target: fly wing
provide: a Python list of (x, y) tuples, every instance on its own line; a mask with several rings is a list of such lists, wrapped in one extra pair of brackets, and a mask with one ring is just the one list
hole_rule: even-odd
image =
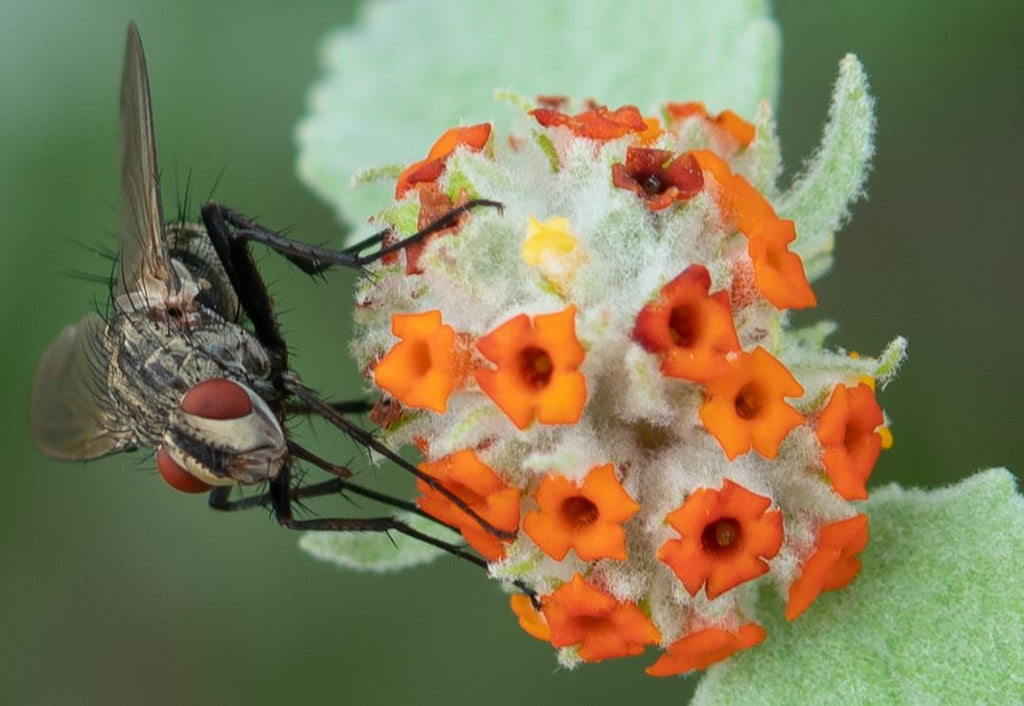
[(120, 164), (121, 186), (118, 227), (120, 268), (116, 294), (134, 294), (140, 291), (157, 296), (168, 296), (180, 290), (180, 283), (169, 257), (165, 240), (149, 85), (144, 53), (136, 26), (133, 22), (128, 25), (120, 98)]
[(112, 428), (112, 421), (103, 407), (108, 361), (103, 342), (105, 323), (98, 314), (92, 313), (73, 326), (67, 326), (45, 352), (37, 368), (30, 405), (30, 426), (35, 443), (46, 454), (60, 459), (81, 460), (94, 458), (119, 450), (128, 440), (127, 435)]

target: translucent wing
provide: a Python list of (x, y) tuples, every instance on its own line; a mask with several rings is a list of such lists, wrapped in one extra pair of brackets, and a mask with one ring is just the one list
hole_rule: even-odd
[(48, 455), (62, 459), (81, 460), (95, 458), (118, 450), (128, 441), (126, 433), (112, 430), (109, 417), (103, 409), (103, 394), (106, 388), (107, 358), (103, 345), (105, 323), (99, 315), (92, 313), (75, 325), (66, 327), (45, 352), (36, 372), (30, 407), (30, 424), (33, 438), (41, 450)]
[(128, 27), (120, 97), (120, 154), (121, 194), (119, 208), (118, 230), (120, 267), (117, 294), (132, 294), (142, 291), (158, 297), (166, 297), (180, 290), (180, 283), (170, 260), (165, 242), (150, 94), (145, 58), (136, 26), (131, 22)]

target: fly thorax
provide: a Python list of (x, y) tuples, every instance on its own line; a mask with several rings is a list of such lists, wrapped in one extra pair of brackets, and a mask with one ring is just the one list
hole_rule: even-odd
[(216, 378), (203, 381), (191, 387), (170, 414), (161, 449), (181, 468), (200, 481), (210, 486), (245, 485), (255, 484), (275, 478), (287, 459), (287, 443), (280, 423), (265, 401), (245, 385), (225, 378)]

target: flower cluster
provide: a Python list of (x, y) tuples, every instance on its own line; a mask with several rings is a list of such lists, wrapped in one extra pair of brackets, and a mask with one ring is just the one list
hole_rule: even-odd
[(393, 225), (395, 239), (412, 233), (453, 206), (478, 197), (502, 202), (504, 211), (474, 209), (456, 226), (374, 268), (358, 295), (355, 354), (382, 393), (386, 436), (392, 444), (416, 443), (426, 458), (421, 467), (495, 527), (516, 535), (514, 540), (496, 539), (453, 502), (421, 482), (420, 508), (455, 529), (489, 561), (492, 575), (534, 587), (539, 601), (513, 595), (512, 606), (526, 632), (557, 647), (563, 665), (641, 654), (650, 645), (665, 650), (647, 672), (659, 677), (702, 668), (767, 639), (757, 620), (757, 587), (770, 583), (787, 597), (786, 616), (795, 620), (823, 592), (842, 588), (856, 577), (868, 522), (849, 502), (867, 497), (866, 485), (880, 451), (891, 440), (875, 396), (875, 380), (887, 378), (896, 364), (823, 349), (820, 329), (792, 330), (787, 312), (817, 305), (799, 253), (795, 225), (773, 206), (774, 182), (758, 167), (776, 146), (769, 120), (753, 124), (728, 111), (711, 116), (700, 103), (669, 103), (651, 116), (630, 105), (614, 109), (589, 103), (572, 112), (564, 99), (541, 98), (525, 113), (523, 134), (498, 138), (489, 124), (451, 130), (399, 178), (395, 204), (378, 218)]

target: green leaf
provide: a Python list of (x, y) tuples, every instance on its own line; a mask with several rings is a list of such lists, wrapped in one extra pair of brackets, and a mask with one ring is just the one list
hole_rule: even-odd
[(991, 704), (1020, 703), (1024, 690), (1024, 499), (1015, 492), (1014, 477), (1005, 470), (990, 470), (974, 476), (953, 487), (935, 491), (905, 490), (893, 485), (876, 492), (862, 507), (870, 517), (871, 540), (861, 557), (864, 566), (855, 582), (842, 590), (821, 595), (805, 614), (790, 624), (784, 619), (784, 601), (778, 596), (765, 597), (765, 612), (775, 617), (765, 623), (768, 636), (762, 644), (708, 670), (697, 691), (693, 704), (809, 703), (820, 704)]
[(784, 196), (777, 210), (785, 218), (795, 221), (798, 236), (793, 248), (803, 259), (808, 278), (814, 281), (831, 267), (835, 233), (848, 219), (851, 204), (864, 193), (864, 187), (874, 149), (873, 139), (875, 127), (873, 100), (869, 92), (866, 74), (858, 59), (849, 53), (840, 63), (840, 72), (834, 90), (828, 123), (825, 128), (820, 146), (802, 176), (798, 178)]
[[(400, 570), (430, 562), (446, 552), (438, 548), (397, 532), (386, 533), (376, 532), (306, 532), (299, 541), (300, 547), (318, 559), (334, 563), (345, 568), (381, 573)], [(462, 541), (459, 535), (432, 521), (412, 513), (398, 513), (395, 518), (421, 532), (450, 543), (458, 544)]]
[(433, 141), (445, 130), (462, 122), (494, 120), (503, 131), (523, 115), (512, 106), (499, 104), (493, 98), (496, 89), (511, 89), (524, 95), (557, 94), (598, 100), (614, 107), (628, 102), (646, 109), (661, 100), (703, 100), (712, 111), (730, 108), (750, 118), (763, 98), (774, 99), (778, 87), (779, 34), (765, 0), (650, 0), (638, 6), (614, 0), (539, 0), (499, 3), (470, 0), (412, 0), (405, 2), (368, 2), (360, 22), (331, 36), (322, 51), (325, 75), (312, 91), (309, 114), (298, 127), (300, 177), (337, 209), (339, 215), (360, 227), (353, 239), (368, 231), (360, 225), (389, 201), (394, 186), (376, 183), (351, 190), (351, 176), (362, 168), (394, 163), (407, 164), (424, 157)]

